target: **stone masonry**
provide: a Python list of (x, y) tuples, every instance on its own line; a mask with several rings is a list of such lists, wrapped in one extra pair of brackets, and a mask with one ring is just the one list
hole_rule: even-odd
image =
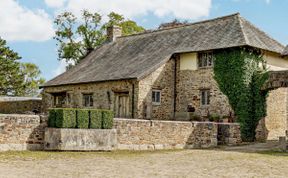
[(22, 97), (0, 97), (0, 113), (5, 114), (23, 114), (30, 113), (34, 112), (39, 113), (42, 111), (42, 102), (41, 98)]
[(43, 116), (33, 115), (1, 114), (0, 117), (0, 151), (13, 150), (43, 150), (44, 135), (44, 131), (47, 126), (47, 117)]
[(206, 122), (194, 122), (172, 121), (143, 120), (139, 119), (114, 119), (114, 127), (117, 131), (118, 149), (139, 150), (167, 149), (172, 149), (179, 148), (177, 149), (188, 148), (204, 148), (213, 147), (217, 146), (217, 132), (218, 128), (216, 123)]

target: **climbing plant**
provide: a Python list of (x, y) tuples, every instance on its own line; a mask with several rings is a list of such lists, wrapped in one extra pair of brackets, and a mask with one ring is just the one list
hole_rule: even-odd
[(235, 113), (237, 120), (240, 124), (242, 140), (247, 141), (255, 141), (255, 130), (260, 119), (266, 116), (266, 100), (268, 93), (267, 91), (262, 91), (261, 88), (268, 78), (268, 73), (265, 68), (265, 64), (261, 54), (261, 51), (249, 48), (232, 48), (234, 49), (215, 51), (214, 72), (214, 77), (218, 84), (220, 89), (228, 98), (230, 104)]

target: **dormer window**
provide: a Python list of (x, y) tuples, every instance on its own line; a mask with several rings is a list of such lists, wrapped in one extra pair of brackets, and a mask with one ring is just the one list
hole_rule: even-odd
[(205, 52), (203, 53), (198, 53), (198, 66), (199, 68), (203, 68), (212, 67), (213, 65), (213, 53), (211, 52)]

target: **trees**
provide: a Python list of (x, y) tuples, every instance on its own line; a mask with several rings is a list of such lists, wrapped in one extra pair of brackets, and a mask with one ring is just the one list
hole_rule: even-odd
[(128, 35), (146, 30), (142, 27), (137, 25), (137, 23), (131, 20), (125, 20), (123, 16), (113, 12), (111, 12), (108, 16), (109, 21), (103, 24), (101, 15), (97, 13), (92, 13), (84, 9), (81, 19), (77, 19), (75, 15), (70, 12), (65, 12), (57, 16), (54, 22), (56, 24), (57, 28), (54, 39), (58, 40), (57, 41), (58, 51), (58, 59), (66, 61), (69, 65), (68, 68), (79, 63), (82, 59), (94, 49), (104, 43), (106, 39), (106, 27), (113, 25), (118, 25), (122, 27), (123, 35)]
[(16, 95), (14, 96), (22, 95), (23, 93), (24, 77), (20, 71), (20, 63), (19, 61), (21, 58), (18, 54), (6, 46), (6, 41), (0, 38), (0, 95)]
[(38, 67), (34, 64), (30, 63), (20, 63), (21, 58), (17, 53), (12, 50), (6, 45), (6, 41), (0, 38), (0, 95), (17, 96), (37, 96), (39, 89), (39, 85), (44, 83), (46, 81), (42, 78), (40, 78), (40, 71)]
[(38, 66), (32, 63), (21, 63), (21, 67), (20, 67), (22, 75), (24, 76), (24, 80), (23, 93), (24, 96), (37, 96), (39, 93), (39, 86), (43, 84), (44, 84), (45, 80), (44, 78), (40, 77), (41, 72), (38, 67)]

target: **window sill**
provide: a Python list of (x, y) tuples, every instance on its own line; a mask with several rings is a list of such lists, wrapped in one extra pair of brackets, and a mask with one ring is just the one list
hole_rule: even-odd
[(153, 106), (160, 106), (162, 104), (160, 103), (152, 103)]

